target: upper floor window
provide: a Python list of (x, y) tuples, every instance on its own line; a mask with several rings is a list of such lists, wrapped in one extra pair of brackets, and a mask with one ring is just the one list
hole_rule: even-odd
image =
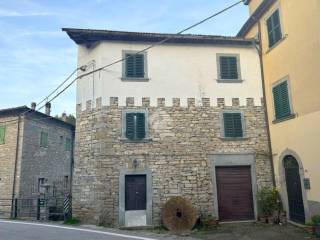
[(48, 134), (47, 132), (43, 132), (42, 130), (40, 137), (40, 146), (44, 147), (48, 147)]
[(240, 138), (244, 137), (243, 128), (243, 117), (241, 112), (224, 112), (223, 115), (223, 128), (224, 126), (223, 133), (223, 137), (228, 138)]
[(147, 59), (146, 53), (139, 53), (132, 51), (123, 51), (123, 56), (125, 60), (123, 62), (123, 74), (122, 79), (125, 80), (147, 80)]
[(69, 138), (67, 137), (65, 141), (65, 150), (67, 151), (71, 151), (72, 149), (72, 142), (71, 138)]
[(6, 127), (4, 126), (0, 126), (0, 144), (5, 144), (5, 137)]
[(146, 114), (144, 111), (134, 112), (130, 112), (124, 112), (123, 116), (124, 118), (123, 125), (123, 133), (124, 137), (130, 140), (141, 140), (146, 138), (147, 132), (147, 125)]
[(235, 54), (219, 54), (217, 55), (218, 69), (218, 79), (219, 81), (228, 82), (240, 81), (241, 76), (240, 75), (240, 64), (239, 55)]
[(276, 9), (272, 14), (266, 21), (267, 25), (268, 38), (269, 44), (269, 48), (273, 47), (276, 43), (282, 39), (282, 35), (281, 26), (280, 20), (279, 9)]
[(274, 108), (275, 118), (276, 120), (288, 117), (288, 116), (292, 115), (292, 110), (291, 110), (289, 94), (288, 87), (288, 81), (286, 80), (281, 82), (276, 85), (274, 85), (272, 90), (273, 94)]

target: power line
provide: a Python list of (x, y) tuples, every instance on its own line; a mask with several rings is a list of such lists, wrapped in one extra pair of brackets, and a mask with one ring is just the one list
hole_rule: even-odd
[[(141, 50), (137, 52), (133, 55), (136, 55), (144, 52), (154, 47), (162, 44), (168, 41), (173, 38), (174, 38), (175, 35), (179, 35), (205, 22), (227, 11), (245, 1), (241, 0), (217, 12), (198, 22), (190, 26), (185, 28), (177, 33), (166, 38)], [(87, 73), (85, 73), (79, 76), (74, 79), (64, 88), (48, 101), (45, 103), (49, 103), (51, 102), (59, 96), (72, 85), (77, 80), (94, 73), (97, 72), (101, 71), (106, 68), (116, 64), (124, 61), (133, 56), (131, 55), (130, 56), (122, 58), (111, 63), (91, 71)], [(55, 89), (46, 97), (42, 100), (39, 104), (43, 102), (49, 98), (51, 96), (64, 84), (68, 81), (75, 72), (81, 68), (82, 67), (79, 67), (75, 70)], [(45, 104), (40, 107), (36, 110), (40, 111), (47, 104)], [(33, 109), (29, 109), (29, 110), (21, 114), (24, 114), (31, 111)]]
[[(78, 67), (61, 83), (51, 92), (44, 98), (37, 104), (40, 104), (42, 103), (46, 100), (51, 96), (62, 86), (81, 68), (82, 67)], [(14, 120), (11, 120), (0, 122), (0, 124), (10, 123), (14, 124), (18, 122), (18, 120), (16, 119), (12, 119)], [(23, 116), (32, 111), (33, 111), (33, 109), (29, 109), (24, 112), (21, 113), (17, 116)], [(44, 105), (40, 108), (42, 108), (46, 105)]]
[[(154, 47), (162, 44), (173, 38), (174, 38), (175, 35), (179, 35), (203, 23), (221, 14), (238, 5), (243, 2), (245, 0), (241, 0), (225, 8), (194, 24), (180, 31), (176, 34), (168, 37), (139, 51), (134, 54), (133, 55), (136, 55), (144, 52)], [(104, 66), (91, 71), (87, 73), (81, 75), (77, 77), (56, 95), (47, 102), (50, 102), (52, 101), (60, 95), (73, 84), (77, 80), (94, 73), (116, 64), (122, 62), (131, 57), (133, 56), (131, 55), (130, 56), (122, 58)], [(43, 105), (43, 106), (39, 108), (39, 110), (43, 108), (45, 105)]]

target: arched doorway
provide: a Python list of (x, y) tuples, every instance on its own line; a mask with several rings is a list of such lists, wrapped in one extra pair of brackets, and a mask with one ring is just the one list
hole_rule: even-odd
[(287, 192), (288, 200), (289, 214), (290, 220), (301, 223), (305, 223), (305, 215), (302, 191), (301, 181), (299, 169), (299, 165), (296, 159), (291, 155), (286, 155), (288, 156), (285, 156), (283, 161), (285, 172), (285, 176)]

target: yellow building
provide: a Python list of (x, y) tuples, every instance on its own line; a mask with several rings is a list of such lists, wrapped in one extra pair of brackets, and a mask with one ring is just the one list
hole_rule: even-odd
[(293, 221), (303, 223), (309, 220), (312, 215), (320, 213), (320, 0), (247, 0), (244, 4), (249, 5), (250, 17), (237, 35), (248, 38), (255, 37), (259, 39), (266, 101), (276, 183), (281, 192), (283, 202), (289, 218)]

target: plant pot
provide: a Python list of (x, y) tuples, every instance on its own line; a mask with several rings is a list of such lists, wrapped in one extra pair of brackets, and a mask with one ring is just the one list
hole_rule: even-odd
[(305, 230), (310, 234), (315, 234), (315, 226), (305, 226)]
[(320, 237), (320, 223), (318, 223), (315, 227), (315, 233), (317, 237)]
[(267, 221), (268, 217), (264, 216), (260, 216), (259, 219), (261, 223), (267, 223)]
[(215, 219), (211, 219), (208, 221), (208, 225), (211, 226), (217, 226), (219, 223), (219, 221)]
[(273, 224), (274, 222), (274, 217), (270, 216), (268, 216), (267, 219), (267, 223), (269, 224)]

